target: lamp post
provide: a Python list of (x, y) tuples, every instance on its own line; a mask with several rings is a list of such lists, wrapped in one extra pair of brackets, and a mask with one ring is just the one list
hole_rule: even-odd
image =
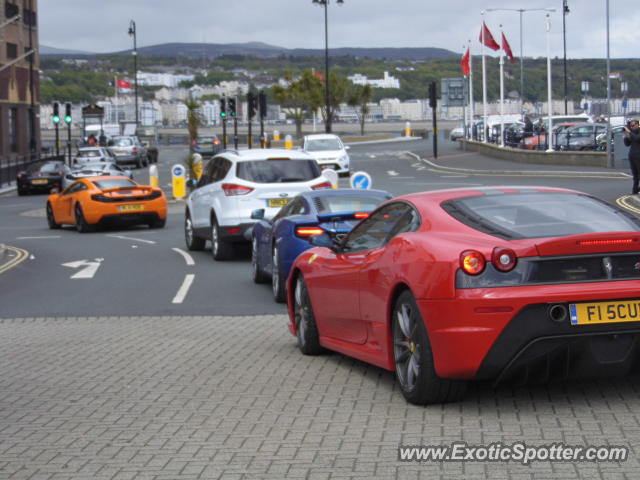
[(137, 46), (136, 27), (136, 22), (130, 19), (130, 23), (128, 33), (133, 39), (133, 50), (132, 54), (134, 58), (134, 84), (135, 106), (135, 118), (136, 130), (139, 122), (138, 113), (138, 93), (137, 70)]
[(568, 5), (567, 0), (563, 0), (563, 43), (564, 57), (563, 61), (564, 71), (564, 111), (565, 115), (568, 115), (568, 99), (567, 76), (567, 65), (566, 42), (566, 16), (570, 11)]
[[(329, 74), (329, 59), (328, 36), (328, 5), (331, 0), (312, 0), (312, 3), (324, 7), (325, 44), (325, 102), (326, 114), (325, 129), (326, 133), (331, 133), (332, 129), (332, 117), (330, 97)], [(344, 0), (335, 0), (336, 3), (340, 5), (344, 3)]]
[[(609, 139), (611, 135), (611, 77), (610, 54), (610, 9), (609, 0), (606, 0), (606, 64), (607, 86), (607, 139)], [(607, 153), (607, 165), (610, 169), (614, 166), (611, 146), (610, 141), (606, 141)]]
[(486, 10), (487, 12), (494, 11), (514, 11), (519, 13), (520, 27), (520, 95), (521, 103), (524, 104), (524, 69), (523, 62), (524, 58), (523, 53), (523, 13), (528, 12), (534, 11), (538, 11), (555, 12), (555, 8), (549, 8), (521, 8), (520, 9), (514, 8), (487, 8)]

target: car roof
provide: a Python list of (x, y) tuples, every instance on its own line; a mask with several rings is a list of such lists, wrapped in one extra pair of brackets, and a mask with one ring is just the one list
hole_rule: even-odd
[(255, 149), (233, 150), (227, 150), (217, 154), (214, 158), (222, 156), (232, 161), (252, 161), (259, 160), (280, 159), (303, 160), (315, 160), (315, 158), (303, 151), (299, 150), (276, 148), (278, 149)]
[(307, 135), (305, 136), (305, 140), (314, 140), (331, 139), (340, 138), (340, 137), (334, 134), (310, 134), (312, 135)]

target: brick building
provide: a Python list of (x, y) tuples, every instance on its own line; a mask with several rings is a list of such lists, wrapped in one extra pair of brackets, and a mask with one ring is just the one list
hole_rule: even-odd
[(25, 158), (38, 151), (40, 146), (39, 107), (39, 66), (37, 24), (37, 0), (0, 0), (0, 159)]

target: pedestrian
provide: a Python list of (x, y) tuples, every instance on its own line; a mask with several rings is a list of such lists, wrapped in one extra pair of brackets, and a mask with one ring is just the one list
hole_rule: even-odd
[(624, 144), (630, 147), (629, 150), (628, 157), (633, 179), (632, 190), (632, 194), (638, 194), (640, 190), (640, 124), (638, 120), (634, 119), (634, 120), (629, 121), (628, 125), (624, 127)]
[(527, 114), (524, 118), (524, 130), (523, 128), (524, 137), (531, 137), (533, 134), (533, 124), (529, 116)]
[(106, 146), (107, 144), (107, 138), (103, 131), (101, 131), (99, 138), (99, 145), (102, 146)]
[(97, 142), (97, 140), (94, 134), (90, 134), (87, 140), (87, 144), (91, 146), (95, 146)]

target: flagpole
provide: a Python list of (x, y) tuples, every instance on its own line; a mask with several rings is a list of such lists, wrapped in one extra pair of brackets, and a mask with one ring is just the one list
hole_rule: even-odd
[(551, 25), (550, 20), (550, 16), (547, 12), (546, 16), (547, 18), (546, 26), (547, 56), (547, 72), (548, 94), (548, 118), (547, 139), (548, 147), (547, 152), (553, 152), (552, 123), (552, 114), (553, 110), (552, 103), (552, 88), (551, 59), (550, 36)]
[(481, 40), (482, 50), (482, 69), (483, 77), (482, 81), (483, 93), (483, 143), (487, 143), (487, 102), (486, 79), (486, 71), (485, 48), (485, 26), (484, 17), (485, 11), (483, 10), (481, 11), (482, 25), (481, 35), (482, 41)]
[(476, 140), (473, 135), (474, 119), (474, 107), (473, 84), (473, 75), (472, 58), (471, 49), (471, 41), (469, 38), (468, 42), (469, 46), (469, 107), (469, 117), (471, 132), (471, 139)]
[(505, 145), (504, 142), (504, 56), (501, 51), (499, 63), (500, 67), (500, 144), (503, 149)]
[(114, 107), (115, 113), (115, 123), (119, 125), (118, 118), (118, 87), (117, 83), (118, 81), (117, 76), (118, 75), (114, 76), (115, 82), (114, 84), (115, 88), (115, 109)]

